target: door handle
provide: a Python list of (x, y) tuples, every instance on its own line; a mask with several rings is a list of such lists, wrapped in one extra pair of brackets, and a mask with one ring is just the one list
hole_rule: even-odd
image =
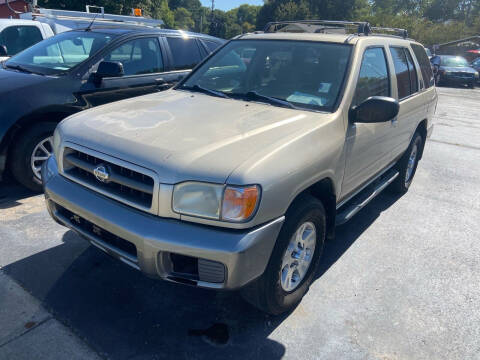
[(175, 83), (171, 83), (167, 82), (164, 78), (157, 78), (159, 79), (155, 79), (155, 81), (156, 85), (160, 88), (165, 89), (172, 87), (174, 84)]

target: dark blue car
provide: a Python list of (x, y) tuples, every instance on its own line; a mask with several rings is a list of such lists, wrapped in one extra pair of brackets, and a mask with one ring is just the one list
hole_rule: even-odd
[(65, 32), (36, 44), (6, 61), (0, 65), (0, 178), (7, 167), (17, 180), (30, 189), (41, 190), (40, 168), (52, 151), (52, 136), (57, 123), (72, 114), (92, 107), (127, 98), (168, 89), (185, 76), (198, 63), (226, 41), (206, 35), (181, 31), (119, 25), (115, 26), (94, 26), (88, 29)]
[(439, 85), (452, 84), (467, 85), (472, 88), (474, 87), (476, 82), (478, 81), (479, 75), (478, 71), (471, 67), (465, 58), (459, 56), (447, 55), (436, 55), (431, 58), (431, 63), (433, 64), (435, 80), (436, 84)]

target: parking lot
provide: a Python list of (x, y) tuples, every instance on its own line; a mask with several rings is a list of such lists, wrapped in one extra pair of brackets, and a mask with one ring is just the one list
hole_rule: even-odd
[[(480, 89), (440, 88), (433, 136), (428, 142), (410, 192), (399, 198), (384, 192), (348, 223), (337, 229), (337, 238), (326, 245), (324, 259), (317, 279), (302, 302), (293, 313), (279, 317), (267, 316), (246, 304), (237, 293), (218, 293), (149, 279), (91, 246), (72, 232), (54, 223), (45, 210), (42, 195), (35, 195), (8, 181), (0, 184), (0, 328), (0, 359), (70, 359), (77, 358), (138, 359), (278, 359), (453, 359), (480, 359), (480, 353), (480, 124)], [(39, 306), (21, 305), (24, 290), (33, 296), (24, 301)], [(66, 336), (52, 338), (59, 327)]]

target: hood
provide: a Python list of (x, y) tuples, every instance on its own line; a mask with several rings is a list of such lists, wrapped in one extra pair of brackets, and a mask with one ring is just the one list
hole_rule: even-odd
[(130, 99), (94, 108), (72, 116), (61, 123), (59, 128), (63, 141), (69, 141), (152, 170), (157, 173), (161, 182), (171, 184), (189, 180), (196, 180), (223, 183), (235, 168), (251, 158), (255, 160), (255, 154), (271, 147), (272, 151), (288, 138), (298, 136), (299, 132), (311, 129), (312, 123), (329, 119), (329, 114), (295, 110), (256, 103), (215, 97), (198, 93), (176, 90), (169, 91)]
[(446, 71), (453, 72), (461, 72), (474, 73), (477, 71), (471, 67), (452, 67), (442, 66), (441, 69)]
[(21, 90), (27, 87), (34, 86), (40, 83), (43, 83), (53, 78), (51, 77), (45, 76), (23, 72), (11, 69), (6, 69), (2, 66), (0, 69), (0, 94), (11, 94), (12, 91)]

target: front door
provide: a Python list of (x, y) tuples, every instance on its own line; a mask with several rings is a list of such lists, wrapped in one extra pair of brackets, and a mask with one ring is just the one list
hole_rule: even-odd
[(107, 103), (163, 90), (167, 88), (162, 77), (164, 70), (164, 63), (158, 37), (143, 37), (128, 41), (120, 45), (102, 57), (101, 61), (117, 61), (122, 63), (124, 70), (124, 75), (120, 77), (106, 78), (102, 79), (101, 83), (95, 83), (93, 76), (84, 84), (79, 95), (87, 102), (88, 107), (101, 105)]
[[(346, 160), (344, 178), (342, 186), (342, 197), (347, 196), (360, 186), (366, 182), (388, 165), (390, 152), (388, 148), (388, 142), (393, 126), (391, 121), (380, 123), (348, 123), (345, 154), (346, 154)], [(391, 96), (391, 91), (387, 61), (384, 47), (369, 47), (364, 52), (352, 106), (358, 105), (370, 96)]]

